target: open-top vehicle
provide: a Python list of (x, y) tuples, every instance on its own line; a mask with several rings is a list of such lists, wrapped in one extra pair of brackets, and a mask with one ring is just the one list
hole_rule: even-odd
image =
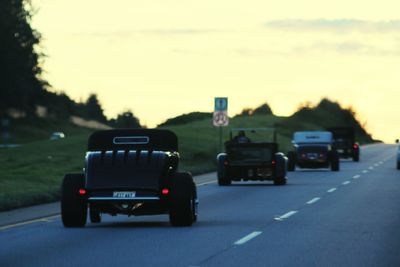
[[(286, 172), (287, 159), (283, 153), (278, 153), (278, 145), (276, 142), (276, 134), (274, 129), (262, 128), (242, 128), (240, 129), (232, 129), (230, 135), (230, 140), (225, 143), (225, 153), (221, 153), (217, 155), (218, 173), (218, 185), (230, 185), (232, 181), (273, 181), (275, 185), (283, 185), (287, 183)], [(237, 142), (233, 136), (233, 132), (249, 132), (253, 133), (265, 131), (273, 132), (274, 140), (273, 142), (251, 142), (250, 140), (247, 142)]]
[(309, 168), (313, 169), (322, 168), (328, 168), (330, 167), (332, 171), (339, 171), (339, 157), (336, 151), (333, 146), (333, 138), (331, 132), (320, 132), (317, 131), (313, 132), (295, 132), (292, 142), (294, 146), (294, 151), (290, 151), (288, 154), (289, 161), (288, 162), (288, 171), (294, 171), (296, 167), (303, 168)]
[(355, 133), (353, 127), (331, 127), (326, 130), (332, 132), (333, 136), (333, 144), (338, 153), (340, 158), (352, 158), (353, 161), (358, 162), (360, 158), (360, 149), (359, 145), (355, 140)]
[(172, 132), (167, 130), (143, 129), (120, 129), (94, 132), (89, 138), (84, 173), (66, 174), (62, 184), (61, 213), (63, 225), (67, 227), (82, 227), (86, 224), (88, 209), (91, 222), (96, 223), (101, 222), (101, 214), (149, 215), (162, 214), (169, 214), (171, 224), (175, 226), (190, 226), (197, 218), (197, 193), (195, 184), (190, 173), (177, 171), (179, 159), (177, 136)]

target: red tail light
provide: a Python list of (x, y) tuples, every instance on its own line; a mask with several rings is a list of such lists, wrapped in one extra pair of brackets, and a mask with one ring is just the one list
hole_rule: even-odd
[(169, 189), (165, 188), (163, 189), (162, 190), (162, 194), (164, 195), (168, 195), (169, 193)]
[(275, 165), (276, 163), (276, 161), (274, 159), (272, 162), (272, 165)]
[(354, 144), (353, 147), (355, 149), (359, 148), (360, 147), (356, 144)]
[(84, 189), (80, 189), (79, 192), (80, 195), (84, 195), (88, 192)]

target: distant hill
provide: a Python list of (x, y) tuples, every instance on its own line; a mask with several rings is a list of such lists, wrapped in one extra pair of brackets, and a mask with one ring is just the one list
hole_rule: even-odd
[(211, 123), (212, 119), (212, 113), (210, 112), (192, 112), (186, 114), (180, 115), (176, 117), (168, 119), (164, 122), (158, 125), (158, 127), (172, 126), (175, 125), (181, 125), (200, 120), (209, 119)]

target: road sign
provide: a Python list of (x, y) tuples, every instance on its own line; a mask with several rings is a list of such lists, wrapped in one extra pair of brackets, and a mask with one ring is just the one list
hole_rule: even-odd
[(215, 107), (214, 111), (227, 111), (228, 105), (228, 98), (226, 97), (216, 97), (215, 100)]
[(213, 115), (213, 125), (216, 126), (220, 127), (221, 126), (228, 126), (229, 124), (229, 118), (227, 112), (228, 111), (215, 111)]

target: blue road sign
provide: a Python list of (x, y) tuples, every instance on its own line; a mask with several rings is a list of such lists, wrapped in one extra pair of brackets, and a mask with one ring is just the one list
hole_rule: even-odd
[(226, 97), (216, 97), (215, 100), (215, 111), (227, 111), (228, 105), (228, 98)]

